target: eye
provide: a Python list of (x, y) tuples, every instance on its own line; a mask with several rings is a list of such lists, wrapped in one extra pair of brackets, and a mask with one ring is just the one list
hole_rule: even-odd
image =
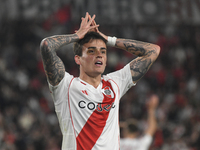
[(94, 50), (93, 49), (89, 49), (88, 52), (89, 53), (94, 53)]
[(101, 52), (102, 54), (106, 54), (106, 50), (102, 50)]

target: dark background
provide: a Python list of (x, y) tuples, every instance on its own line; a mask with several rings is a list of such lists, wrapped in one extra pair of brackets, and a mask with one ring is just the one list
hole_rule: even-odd
[[(200, 75), (200, 0), (102, 0), (100, 1), (94, 0), (0, 0), (0, 150), (59, 150), (61, 145), (61, 134), (44, 72), (39, 48), (41, 40), (48, 36), (62, 34), (71, 34), (79, 28), (81, 17), (85, 16), (87, 10), (91, 15), (96, 14), (96, 22), (100, 25), (99, 30), (107, 35), (138, 40), (158, 44), (161, 48), (161, 52), (157, 60), (148, 72), (121, 100), (119, 117), (121, 122), (128, 118), (138, 118), (141, 129), (146, 129), (146, 109), (145, 104), (149, 95), (153, 93), (158, 94), (160, 101), (156, 114), (158, 122), (158, 128), (151, 147), (152, 150), (200, 150), (200, 87), (199, 87)], [(124, 51), (113, 48), (109, 48), (108, 53), (108, 63), (105, 73), (119, 69), (132, 60), (135, 57)], [(71, 74), (78, 76), (78, 69), (74, 62), (73, 56), (72, 45), (67, 45), (57, 52), (65, 64), (66, 70)]]

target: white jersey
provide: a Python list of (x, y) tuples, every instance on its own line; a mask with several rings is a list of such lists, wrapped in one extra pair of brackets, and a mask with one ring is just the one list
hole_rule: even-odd
[(129, 64), (122, 69), (112, 73), (106, 75), (102, 77), (101, 82), (97, 88), (95, 88), (91, 85), (87, 83), (79, 78), (75, 78), (71, 75), (66, 72), (64, 77), (60, 83), (56, 86), (49, 85), (50, 91), (52, 95), (54, 103), (62, 134), (63, 134), (62, 150), (119, 150), (119, 117), (118, 119), (119, 101), (120, 99), (133, 84)]
[(148, 150), (152, 142), (152, 136), (151, 136), (147, 134), (143, 136), (142, 137), (133, 139), (129, 138), (121, 138), (120, 141), (120, 150)]

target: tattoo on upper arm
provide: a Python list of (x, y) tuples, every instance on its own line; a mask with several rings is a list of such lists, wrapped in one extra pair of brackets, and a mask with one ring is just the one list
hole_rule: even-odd
[(152, 64), (156, 59), (159, 53), (157, 49), (159, 48), (153, 44), (139, 41), (133, 40), (122, 39), (118, 39), (116, 43), (116, 47), (117, 47), (121, 48), (129, 52), (138, 56), (140, 56), (139, 57), (135, 59), (130, 63), (130, 67), (132, 76), (132, 80), (135, 82), (142, 78), (149, 69)]
[(62, 46), (68, 43), (72, 42), (79, 37), (76, 35), (72, 35), (74, 36), (59, 36), (48, 38), (44, 41), (47, 42), (42, 45), (44, 46), (41, 46), (41, 52), (44, 66), (45, 72), (49, 81), (52, 85), (56, 85), (61, 81), (64, 76), (65, 72), (65, 68), (63, 63), (61, 59), (57, 56), (56, 51), (57, 50)]
[(42, 55), (43, 61), (45, 72), (49, 81), (52, 85), (56, 85), (61, 81), (64, 76), (65, 70), (64, 65), (60, 58), (56, 55), (56, 52), (52, 52), (48, 49), (46, 47), (46, 50), (42, 50)]
[(143, 77), (150, 67), (152, 63), (151, 59), (149, 58), (143, 59), (145, 58), (139, 58), (134, 60), (130, 63), (130, 67), (132, 75), (132, 79), (133, 81), (137, 81)]

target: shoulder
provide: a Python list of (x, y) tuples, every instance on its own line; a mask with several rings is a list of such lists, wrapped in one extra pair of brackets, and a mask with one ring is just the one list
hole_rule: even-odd
[(149, 146), (151, 143), (153, 139), (153, 137), (151, 135), (147, 134), (144, 135), (138, 138), (138, 142), (140, 142), (144, 144), (145, 146)]
[(103, 76), (105, 79), (110, 79), (114, 80), (114, 81), (119, 83), (120, 84), (130, 85), (128, 86), (131, 87), (137, 84), (135, 83), (133, 83), (132, 78), (130, 67), (130, 64), (129, 63), (121, 69), (110, 73), (105, 75), (105, 77)]
[(64, 76), (61, 81), (60, 81), (58, 85), (55, 86), (51, 85), (48, 81), (49, 86), (53, 89), (57, 89), (59, 87), (68, 86), (73, 78), (74, 78), (74, 76), (69, 74), (68, 72), (65, 72)]
[(109, 79), (118, 78), (124, 79), (125, 76), (126, 78), (130, 76), (131, 76), (130, 68), (130, 64), (127, 64), (127, 65), (120, 69), (113, 72), (107, 74), (102, 77), (107, 76), (105, 78)]

